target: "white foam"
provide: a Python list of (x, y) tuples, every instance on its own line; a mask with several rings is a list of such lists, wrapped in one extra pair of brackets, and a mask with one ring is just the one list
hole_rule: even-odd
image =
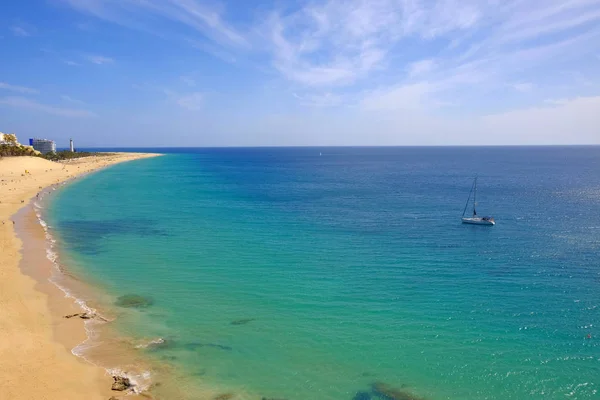
[(147, 390), (150, 386), (151, 382), (151, 373), (148, 371), (142, 371), (138, 373), (134, 373), (125, 371), (119, 368), (112, 368), (106, 370), (110, 375), (124, 377), (128, 378), (132, 386), (131, 390), (136, 393), (140, 393)]
[[(127, 377), (133, 385), (131, 390), (136, 393), (140, 393), (148, 389), (151, 383), (151, 375), (149, 371), (143, 371), (139, 373), (128, 373), (116, 368), (106, 368), (95, 363), (85, 356), (87, 351), (102, 344), (98, 339), (99, 333), (92, 328), (98, 324), (103, 324), (107, 320), (102, 317), (99, 319), (89, 319), (84, 321), (84, 328), (86, 332), (86, 339), (71, 350), (72, 354), (83, 359), (92, 364), (105, 369), (106, 372), (112, 375)], [(89, 314), (100, 316), (95, 309), (87, 305), (85, 301), (77, 297), (67, 288), (59, 283), (62, 273), (59, 261), (59, 255), (54, 249), (56, 241), (49, 232), (50, 228), (42, 216), (39, 210), (44, 208), (38, 203), (34, 201), (34, 210), (40, 224), (45, 231), (46, 243), (46, 256), (53, 265), (54, 271), (49, 280), (64, 293), (65, 297), (72, 299), (79, 306), (81, 310)], [(164, 342), (164, 339), (160, 338), (150, 343), (158, 344)]]
[(136, 345), (135, 348), (146, 348), (152, 345), (157, 344), (161, 344), (165, 343), (165, 339), (159, 337), (159, 338), (154, 339), (147, 342)]

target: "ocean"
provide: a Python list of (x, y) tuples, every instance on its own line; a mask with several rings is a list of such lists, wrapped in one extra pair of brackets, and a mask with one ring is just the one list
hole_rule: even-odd
[[(64, 271), (103, 293), (90, 300), (101, 313), (111, 316), (110, 330), (131, 344), (132, 351), (147, 361), (152, 390), (159, 399), (202, 398), (317, 400), (380, 400), (587, 399), (600, 398), (600, 147), (460, 147), (154, 149), (166, 155), (115, 166), (80, 179), (53, 194), (45, 212)], [(495, 227), (462, 225), (460, 218), (475, 175), (478, 179), (478, 213), (495, 216)], [(175, 396), (173, 386), (185, 389)], [(103, 343), (100, 334), (90, 340)]]

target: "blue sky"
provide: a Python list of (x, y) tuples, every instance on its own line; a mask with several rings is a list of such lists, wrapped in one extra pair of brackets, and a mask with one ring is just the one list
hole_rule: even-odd
[(79, 146), (233, 146), (262, 145), (453, 145), (476, 144), (600, 144), (600, 0), (278, 0), (214, 1), (192, 0), (19, 0), (0, 3), (0, 132), (15, 132), (23, 140), (32, 136), (52, 138), (64, 146), (72, 136)]

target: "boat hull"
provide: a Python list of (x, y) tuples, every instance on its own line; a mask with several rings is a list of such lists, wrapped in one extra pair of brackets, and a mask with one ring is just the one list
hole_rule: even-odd
[(475, 217), (467, 218), (463, 217), (462, 219), (462, 223), (467, 224), (480, 225), (491, 226), (495, 225), (495, 221), (492, 219), (486, 219)]

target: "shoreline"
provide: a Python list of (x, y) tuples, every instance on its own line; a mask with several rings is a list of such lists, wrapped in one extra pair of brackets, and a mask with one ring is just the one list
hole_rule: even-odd
[(37, 215), (33, 204), (39, 194), (52, 188), (57, 184), (65, 184), (85, 174), (97, 171), (115, 164), (160, 155), (144, 153), (113, 153), (109, 155), (88, 157), (72, 160), (68, 163), (59, 163), (33, 157), (13, 157), (0, 159), (0, 248), (0, 329), (0, 374), (3, 378), (0, 384), (0, 393), (9, 398), (18, 400), (34, 398), (57, 399), (106, 399), (124, 393), (110, 390), (114, 379), (105, 369), (75, 355), (74, 349), (87, 340), (88, 335), (83, 318), (64, 319), (64, 315), (81, 313), (81, 306), (55, 283), (50, 280), (52, 273), (52, 262), (47, 256), (46, 233)]

